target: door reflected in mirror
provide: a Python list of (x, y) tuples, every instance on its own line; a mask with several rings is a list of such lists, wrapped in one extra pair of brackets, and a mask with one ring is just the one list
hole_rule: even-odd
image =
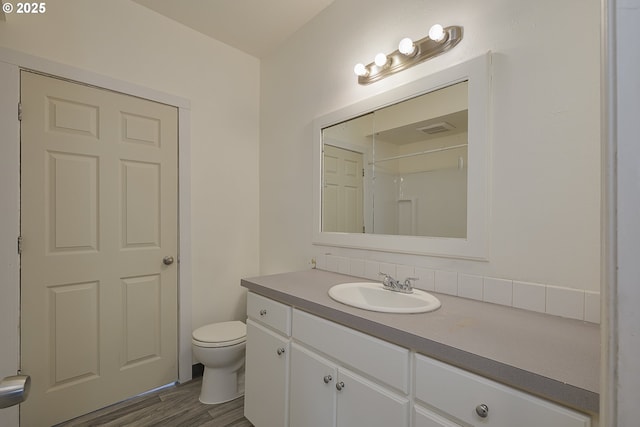
[(376, 110), (370, 113), (326, 127), (322, 129), (322, 232), (331, 232), (459, 238), (467, 238), (467, 213), (468, 115), (468, 81), (464, 81)]

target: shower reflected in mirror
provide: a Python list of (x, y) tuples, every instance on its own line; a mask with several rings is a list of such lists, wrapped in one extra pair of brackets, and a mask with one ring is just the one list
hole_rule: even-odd
[(327, 127), (322, 129), (322, 232), (358, 233), (455, 238), (467, 238), (468, 96), (468, 80), (457, 83)]

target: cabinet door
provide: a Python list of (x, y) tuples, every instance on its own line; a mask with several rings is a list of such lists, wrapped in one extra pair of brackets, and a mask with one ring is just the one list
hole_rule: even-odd
[(289, 340), (267, 329), (248, 319), (247, 324), (245, 392), (245, 417), (251, 421), (256, 427), (287, 427), (288, 404), (288, 390)]
[(363, 426), (372, 427), (407, 427), (409, 423), (409, 400), (387, 390), (380, 386), (341, 368), (339, 372), (337, 383), (337, 427), (346, 427)]
[(291, 351), (290, 413), (290, 427), (330, 427), (335, 425), (335, 405), (337, 369), (335, 365), (295, 343), (293, 343)]
[(413, 427), (460, 427), (460, 425), (455, 423), (440, 416), (428, 410), (417, 405), (414, 405), (414, 420)]

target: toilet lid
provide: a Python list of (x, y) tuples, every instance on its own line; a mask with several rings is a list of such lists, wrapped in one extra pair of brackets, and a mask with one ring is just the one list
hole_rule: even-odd
[(192, 338), (196, 341), (203, 343), (208, 343), (222, 345), (231, 345), (245, 341), (246, 333), (246, 324), (240, 321), (229, 321), (227, 322), (223, 322), (210, 324), (200, 327), (193, 331)]

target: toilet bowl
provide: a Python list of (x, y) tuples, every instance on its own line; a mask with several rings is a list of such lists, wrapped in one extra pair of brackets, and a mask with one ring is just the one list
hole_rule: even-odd
[(199, 398), (200, 402), (207, 404), (214, 404), (226, 402), (238, 398), (244, 394), (244, 388), (239, 377), (244, 374), (246, 326), (242, 321), (230, 321), (205, 325), (193, 331), (192, 338), (192, 347), (195, 358), (204, 365), (204, 370), (201, 393)]

